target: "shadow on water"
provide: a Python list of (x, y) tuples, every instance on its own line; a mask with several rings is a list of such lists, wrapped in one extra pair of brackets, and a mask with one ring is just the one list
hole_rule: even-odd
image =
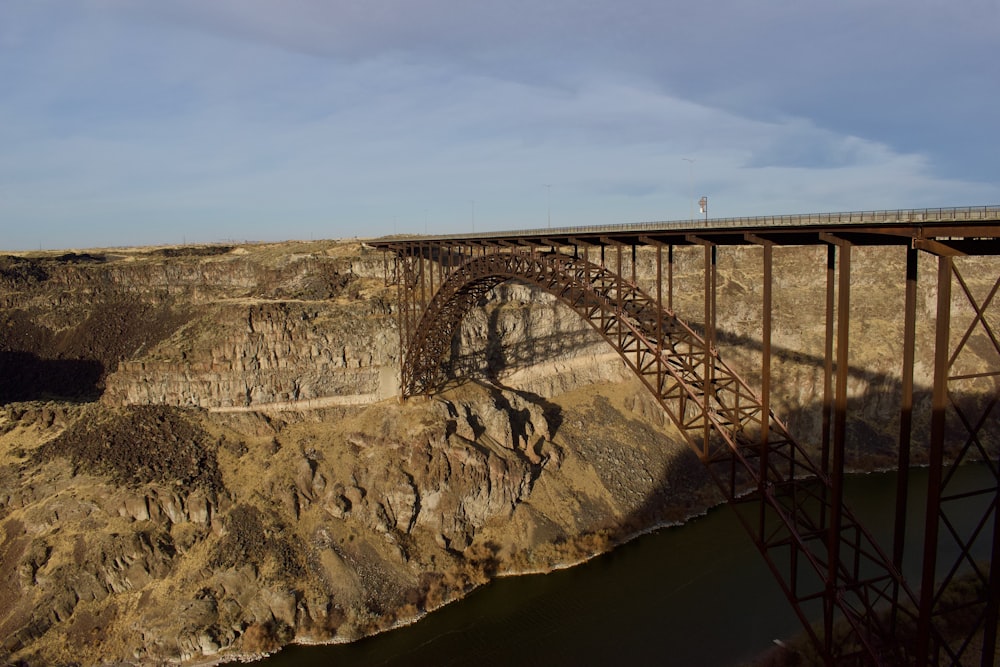
[(0, 351), (0, 404), (22, 401), (45, 400), (96, 400), (102, 393), (101, 383), (105, 370), (104, 366), (100, 361), (89, 359), (44, 359), (30, 352), (10, 351)]

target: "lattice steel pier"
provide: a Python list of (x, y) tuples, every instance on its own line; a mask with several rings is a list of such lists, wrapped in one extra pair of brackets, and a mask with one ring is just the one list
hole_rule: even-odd
[[(386, 277), (398, 287), (402, 396), (434, 393), (445, 379), (440, 367), (465, 314), (502, 281), (519, 281), (548, 292), (587, 321), (616, 351), (656, 399), (712, 475), (767, 562), (826, 664), (994, 665), (1000, 600), (1000, 538), (1000, 453), (997, 405), (1000, 400), (1000, 305), (995, 304), (1000, 282), (1000, 263), (967, 258), (1000, 255), (1000, 207), (968, 207), (572, 228), (376, 240), (369, 244), (386, 252)], [(902, 348), (895, 522), (892, 543), (881, 547), (844, 503), (852, 285), (852, 249), (859, 246), (895, 247), (905, 252)], [(771, 409), (773, 247), (826, 247), (824, 382), (820, 454), (814, 461)], [(760, 393), (723, 362), (716, 328), (718, 248), (737, 245), (762, 247)], [(918, 452), (929, 472), (925, 507), (908, 507), (914, 416), (914, 368), (917, 339), (918, 257), (922, 252), (936, 261), (932, 405), (928, 449)], [(690, 325), (674, 310), (674, 248), (697, 245), (703, 253), (703, 313)], [(954, 470), (972, 460), (985, 469), (981, 489), (954, 491)], [(655, 284), (643, 290), (637, 279), (637, 250), (655, 253)], [(907, 553), (907, 517), (917, 512), (923, 517), (923, 542), (920, 554)], [(920, 561), (920, 578), (906, 580), (903, 562)], [(972, 551), (985, 545), (990, 561), (977, 562)]]

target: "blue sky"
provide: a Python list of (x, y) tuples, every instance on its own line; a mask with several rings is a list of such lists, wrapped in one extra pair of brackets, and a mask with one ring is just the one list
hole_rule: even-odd
[(0, 249), (16, 250), (213, 241), (367, 237), (398, 232), (439, 233), (547, 226), (582, 225), (688, 218), (695, 198), (707, 194), (712, 217), (827, 211), (1000, 204), (1000, 6), (998, 0), (713, 0), (678, 2), (659, 0), (464, 0), (0, 0)]

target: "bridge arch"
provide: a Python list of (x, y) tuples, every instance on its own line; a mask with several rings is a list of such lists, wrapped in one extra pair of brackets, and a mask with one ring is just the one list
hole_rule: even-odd
[[(758, 442), (763, 425), (762, 407), (747, 384), (732, 371), (697, 333), (673, 313), (659, 307), (654, 299), (635, 284), (607, 268), (581, 258), (558, 253), (521, 253), (489, 254), (471, 259), (449, 275), (426, 306), (404, 358), (404, 396), (432, 393), (443, 384), (442, 363), (465, 315), (497, 285), (512, 280), (540, 288), (573, 310), (607, 341), (654, 395), (682, 431), (693, 435), (689, 440), (702, 461), (718, 461)], [(695, 432), (704, 434), (703, 420), (707, 419), (721, 441), (703, 442), (695, 448)], [(770, 415), (769, 428), (787, 435), (785, 427)], [(810, 476), (817, 471), (803, 459)], [(712, 444), (721, 445), (725, 449), (712, 451)], [(772, 449), (779, 441), (770, 439)]]
[[(655, 298), (613, 270), (575, 255), (524, 248), (469, 256), (450, 270), (426, 304), (406, 346), (402, 374), (404, 396), (432, 393), (445, 381), (440, 368), (465, 315), (497, 285), (511, 280), (541, 288), (575, 311), (609, 343), (653, 395), (713, 477), (773, 571), (808, 632), (820, 643), (811, 627), (808, 605), (822, 599), (825, 618), (838, 610), (853, 627), (868, 656), (879, 654), (881, 639), (892, 635), (883, 616), (871, 611), (901, 592), (914, 598), (890, 560), (846, 508), (838, 507), (842, 517), (838, 528), (828, 524), (836, 498), (826, 477), (812, 462), (781, 421), (766, 409), (747, 383), (728, 367), (709, 343)], [(839, 553), (832, 558), (828, 548), (835, 543)], [(831, 531), (840, 531), (836, 540), (830, 539)]]

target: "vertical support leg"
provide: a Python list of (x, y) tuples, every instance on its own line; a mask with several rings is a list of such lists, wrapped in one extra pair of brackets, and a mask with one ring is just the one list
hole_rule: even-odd
[[(637, 246), (634, 242), (631, 246), (631, 283), (633, 286), (637, 285)], [(640, 345), (636, 345), (635, 355), (635, 363), (637, 368), (641, 368), (641, 362), (642, 354)]]
[(656, 339), (657, 387), (657, 396), (662, 395), (663, 389), (663, 367), (662, 363), (663, 339), (664, 334), (663, 327), (662, 275), (662, 245), (656, 244), (656, 287), (657, 309), (657, 335)]
[(717, 285), (717, 247), (713, 244), (706, 246), (706, 261), (707, 265), (706, 286), (706, 340), (709, 350), (714, 354), (716, 350), (716, 319)]
[(674, 313), (673, 302), (673, 287), (674, 265), (674, 246), (669, 244), (668, 249), (668, 303), (667, 308), (670, 313)]
[(982, 667), (988, 667), (994, 665), (994, 659), (996, 652), (998, 625), (1000, 621), (1000, 487), (994, 490), (993, 529), (993, 536), (988, 586), (989, 590), (985, 615), (984, 634), (982, 649)]
[[(617, 295), (616, 300), (617, 312), (620, 314), (623, 309), (623, 289), (622, 260), (623, 256), (622, 251), (622, 246), (616, 243), (616, 257), (617, 261), (615, 274), (616, 288)], [(618, 349), (622, 349), (624, 332), (622, 319), (620, 315), (616, 319), (617, 324), (616, 328), (617, 342)]]
[(412, 257), (412, 251), (409, 247), (404, 250), (404, 255), (401, 259), (401, 274), (400, 279), (403, 283), (404, 291), (402, 305), (404, 324), (404, 328), (407, 350), (410, 342), (410, 333), (412, 321), (412, 311), (414, 307), (412, 290), (414, 289), (412, 268), (413, 264)]
[(401, 398), (407, 398), (412, 385), (412, 369), (409, 369), (408, 356), (413, 339), (417, 320), (417, 287), (419, 264), (419, 259), (415, 258), (415, 246), (407, 245), (398, 252), (396, 258), (396, 268), (398, 293), (400, 337), (401, 341), (400, 358)]
[[(904, 325), (903, 358), (901, 373), (902, 388), (899, 437), (898, 441), (897, 486), (893, 548), (893, 564), (897, 571), (902, 571), (905, 542), (906, 520), (908, 506), (909, 476), (912, 428), (914, 359), (915, 355), (916, 301), (918, 251), (911, 247), (906, 250), (906, 287), (904, 309)], [(891, 624), (891, 634), (896, 634), (900, 587), (896, 583), (893, 590), (893, 600)]]
[(937, 664), (930, 651), (938, 652), (930, 643), (932, 615), (936, 590), (935, 580), (942, 481), (946, 412), (948, 401), (948, 380), (949, 358), (952, 258), (947, 256), (938, 256), (937, 307), (931, 423), (925, 534), (918, 625), (917, 665)]
[(400, 345), (398, 356), (400, 368), (400, 392), (399, 396), (400, 400), (406, 399), (406, 387), (407, 383), (406, 372), (406, 355), (408, 344), (408, 338), (406, 324), (407, 301), (405, 297), (404, 285), (405, 279), (402, 270), (400, 257), (398, 253), (394, 256), (394, 271), (396, 276), (397, 306), (396, 310), (398, 334)]
[(837, 317), (837, 360), (832, 451), (830, 518), (828, 537), (828, 557), (829, 561), (824, 606), (824, 639), (828, 654), (832, 655), (833, 646), (834, 598), (838, 593), (836, 589), (836, 576), (840, 566), (840, 546), (842, 522), (843, 492), (846, 432), (847, 391), (849, 352), (850, 290), (851, 246), (845, 243), (840, 246)]
[[(769, 454), (771, 363), (772, 305), (772, 276), (773, 244), (765, 241), (763, 245), (763, 289), (762, 322), (761, 399), (761, 435), (759, 470), (759, 486), (758, 491), (760, 499), (758, 535), (763, 536), (767, 534), (766, 520), (767, 516), (767, 504), (765, 500), (766, 487), (770, 478), (769, 471)], [(797, 585), (794, 573), (790, 580), (791, 586)]]
[(824, 372), (821, 443), (821, 471), (826, 474), (829, 472), (831, 423), (832, 405), (833, 401), (832, 394), (833, 344), (834, 322), (836, 250), (836, 245), (832, 244), (827, 246), (826, 318), (824, 359)]
[(633, 243), (631, 246), (631, 281), (634, 286), (637, 282), (637, 246)]
[(440, 264), (435, 262), (434, 261), (433, 256), (434, 250), (433, 245), (428, 245), (426, 252), (427, 256), (428, 270), (428, 285), (429, 283), (428, 296), (432, 299), (435, 292), (435, 287), (434, 283), (435, 275), (435, 270), (440, 270)]
[(711, 425), (707, 414), (711, 407), (713, 391), (715, 342), (714, 319), (715, 269), (716, 254), (714, 245), (706, 243), (704, 247), (704, 323), (706, 348), (704, 361), (703, 390), (704, 415), (703, 448), (704, 456), (707, 457), (710, 450)]
[[(761, 417), (760, 489), (762, 491), (768, 477), (769, 437), (770, 419), (771, 349), (772, 319), (772, 278), (773, 244), (766, 241), (763, 246), (763, 299), (762, 312)], [(763, 512), (761, 518), (761, 535), (765, 534), (763, 524)]]
[(422, 311), (426, 307), (427, 301), (427, 276), (426, 265), (424, 255), (424, 249), (422, 245), (418, 249), (418, 261), (420, 280), (420, 306)]
[[(429, 257), (433, 264), (433, 269), (437, 275), (437, 287), (439, 290), (444, 281), (444, 271), (443, 248), (430, 244)], [(432, 290), (432, 297), (434, 292)]]

